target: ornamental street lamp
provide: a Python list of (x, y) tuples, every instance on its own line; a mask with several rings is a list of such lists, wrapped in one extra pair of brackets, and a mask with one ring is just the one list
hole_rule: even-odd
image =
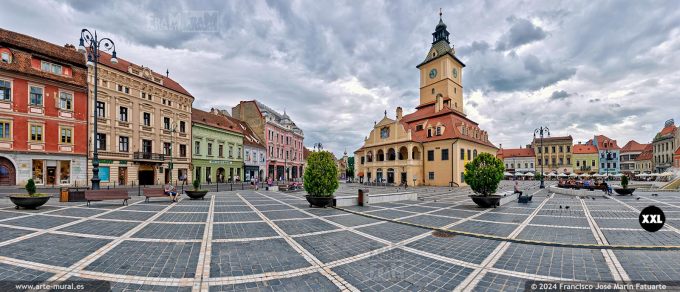
[(98, 75), (97, 68), (100, 56), (100, 47), (104, 51), (112, 51), (110, 63), (115, 64), (119, 63), (116, 57), (115, 43), (110, 39), (106, 38), (99, 39), (95, 29), (94, 36), (88, 29), (82, 29), (78, 51), (87, 55), (87, 66), (94, 68), (94, 99), (93, 109), (94, 113), (93, 118), (93, 133), (95, 142), (94, 144), (92, 165), (93, 167), (93, 175), (91, 179), (92, 185), (92, 189), (96, 190), (100, 189), (99, 167), (98, 149), (99, 145), (97, 126), (98, 122), (97, 109)]
[(536, 136), (538, 133), (540, 140), (540, 146), (539, 151), (541, 154), (541, 159), (540, 163), (541, 167), (540, 186), (541, 189), (545, 188), (544, 183), (544, 165), (545, 163), (544, 158), (544, 154), (543, 143), (544, 135), (550, 136), (549, 128), (542, 126), (534, 130), (534, 141), (536, 140)]

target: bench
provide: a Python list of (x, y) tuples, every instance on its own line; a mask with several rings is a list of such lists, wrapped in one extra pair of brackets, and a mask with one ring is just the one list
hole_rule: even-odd
[(143, 189), (143, 193), (146, 198), (145, 197), (145, 202), (147, 202), (148, 203), (150, 198), (155, 197), (167, 197), (167, 195), (165, 193), (164, 189), (152, 188), (148, 188), (150, 189)]
[(283, 191), (287, 191), (289, 187), (289, 186), (285, 184), (280, 184), (282, 185), (278, 185), (278, 190)]
[(123, 205), (127, 205), (127, 202), (130, 198), (126, 190), (109, 189), (105, 190), (85, 190), (85, 198), (87, 201), (87, 205), (89, 208), (91, 200), (92, 201), (115, 200), (123, 200)]

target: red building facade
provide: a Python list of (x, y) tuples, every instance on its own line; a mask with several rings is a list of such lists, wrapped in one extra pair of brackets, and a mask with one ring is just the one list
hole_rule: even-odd
[(86, 183), (87, 146), (88, 128), (86, 117), (87, 109), (86, 77), (87, 69), (83, 54), (78, 53), (73, 45), (60, 46), (28, 36), (6, 30), (0, 29), (0, 185), (24, 185), (29, 178), (33, 178), (37, 185), (82, 185)]

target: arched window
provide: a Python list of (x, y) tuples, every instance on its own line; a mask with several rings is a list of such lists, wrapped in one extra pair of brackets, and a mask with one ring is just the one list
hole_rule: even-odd
[(478, 153), (476, 149), (474, 149), (473, 152), (473, 159), (475, 159), (476, 158)]

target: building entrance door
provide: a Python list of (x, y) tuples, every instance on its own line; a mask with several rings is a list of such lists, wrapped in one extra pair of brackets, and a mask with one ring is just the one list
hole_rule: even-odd
[(155, 183), (155, 173), (153, 167), (153, 166), (146, 164), (140, 164), (138, 173), (139, 183), (141, 185), (154, 185)]
[(47, 169), (47, 178), (46, 183), (49, 185), (54, 185), (56, 181), (56, 167), (54, 166), (48, 166)]
[(407, 182), (407, 174), (406, 172), (402, 172), (401, 175), (400, 183), (403, 184)]
[(127, 167), (119, 167), (118, 172), (118, 184), (121, 185), (127, 185)]
[(16, 179), (16, 171), (12, 162), (5, 158), (0, 157), (0, 186), (12, 186), (16, 184), (15, 177)]
[(387, 183), (389, 183), (393, 184), (395, 179), (395, 177), (394, 170), (390, 168), (390, 169), (387, 170)]

